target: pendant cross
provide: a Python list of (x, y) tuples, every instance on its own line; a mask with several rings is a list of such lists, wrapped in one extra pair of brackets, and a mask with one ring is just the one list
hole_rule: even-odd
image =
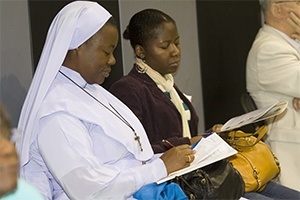
[(135, 136), (135, 138), (134, 138), (138, 143), (141, 151), (143, 151), (142, 145), (140, 139), (140, 137), (135, 133), (137, 132), (133, 131)]

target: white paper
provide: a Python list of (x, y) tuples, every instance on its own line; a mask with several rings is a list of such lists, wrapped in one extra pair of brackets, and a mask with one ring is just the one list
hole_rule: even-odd
[(288, 103), (286, 101), (282, 101), (267, 107), (261, 108), (245, 114), (232, 118), (225, 123), (222, 127), (220, 132), (227, 131), (229, 131), (243, 126), (249, 124), (263, 120), (276, 116), (282, 113), (286, 108)]
[(195, 155), (195, 159), (194, 160), (189, 167), (179, 170), (170, 174), (166, 177), (156, 182), (159, 184), (172, 179), (176, 177), (187, 173), (215, 162), (228, 157), (237, 153), (238, 152), (234, 149), (223, 140), (218, 134), (214, 133), (209, 136), (205, 138), (202, 138), (200, 141), (194, 148), (197, 152)]

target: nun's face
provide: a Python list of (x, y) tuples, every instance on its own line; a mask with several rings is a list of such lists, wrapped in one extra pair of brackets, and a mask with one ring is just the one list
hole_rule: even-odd
[(91, 38), (83, 44), (78, 48), (78, 66), (77, 70), (86, 81), (90, 84), (102, 84), (109, 75), (111, 71), (111, 65), (114, 65), (116, 62), (113, 52), (117, 45), (119, 36), (117, 28), (109, 24), (104, 26)]

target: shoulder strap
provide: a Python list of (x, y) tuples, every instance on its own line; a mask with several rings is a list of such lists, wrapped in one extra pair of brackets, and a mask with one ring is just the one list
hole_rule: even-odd
[[(230, 131), (228, 135), (227, 141), (230, 145), (242, 147), (249, 147), (253, 146), (259, 142), (264, 136), (267, 132), (268, 131), (268, 127), (265, 125), (263, 125), (253, 133), (244, 133), (244, 132), (240, 130), (234, 131)], [(248, 145), (240, 145), (241, 140), (243, 140), (246, 138), (251, 138), (249, 139), (256, 138), (255, 141), (251, 141), (251, 145), (249, 142)], [(255, 137), (250, 137), (253, 136)]]

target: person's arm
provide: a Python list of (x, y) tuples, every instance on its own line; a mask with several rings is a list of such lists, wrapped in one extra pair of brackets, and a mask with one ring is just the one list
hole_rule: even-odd
[[(295, 32), (291, 35), (291, 39), (292, 38), (296, 40), (300, 41), (300, 18), (297, 16), (292, 12), (291, 11), (290, 16), (288, 19), (288, 23), (289, 23), (292, 28), (293, 26), (293, 28)], [(293, 107), (296, 111), (300, 111), (300, 98), (296, 98), (296, 96), (293, 100)]]
[[(150, 163), (143, 165), (133, 167), (129, 166), (126, 170), (122, 170), (112, 163), (108, 165), (109, 161), (96, 157), (94, 153), (93, 143), (89, 135), (89, 131), (80, 120), (65, 114), (61, 114), (44, 118), (40, 124), (41, 128), (39, 132), (38, 143), (40, 152), (49, 170), (70, 198), (75, 199), (93, 199), (109, 197), (115, 199), (123, 199), (129, 197), (144, 185), (154, 182), (167, 175), (166, 168), (162, 160), (157, 159)], [(112, 157), (119, 154), (117, 146), (110, 149), (111, 155), (104, 154), (103, 156), (108, 159), (117, 159)]]
[[(40, 153), (47, 167), (56, 180), (71, 199), (125, 199), (131, 196), (143, 186), (156, 181), (177, 170), (187, 167), (194, 159), (195, 151), (191, 150), (188, 145), (183, 145), (170, 149), (158, 158), (150, 160), (144, 164), (140, 161), (135, 159), (127, 150), (124, 146), (120, 146), (119, 142), (108, 137), (101, 127), (84, 122), (78, 119), (63, 113), (59, 113), (43, 118), (39, 125), (38, 145)], [(96, 134), (96, 137), (91, 138), (89, 134)]]

